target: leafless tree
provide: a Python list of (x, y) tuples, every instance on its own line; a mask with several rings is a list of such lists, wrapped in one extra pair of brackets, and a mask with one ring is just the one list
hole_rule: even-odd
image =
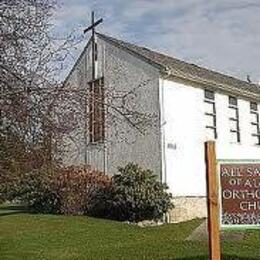
[(77, 41), (71, 34), (65, 39), (57, 39), (52, 34), (53, 29), (50, 20), (55, 9), (56, 3), (52, 0), (2, 0), (0, 3), (0, 113), (0, 139), (1, 143), (0, 160), (1, 160), (0, 169), (4, 169), (6, 165), (18, 163), (20, 165), (28, 166), (39, 162), (43, 163), (49, 156), (50, 152), (49, 147), (49, 138), (52, 131), (54, 131), (51, 118), (52, 103), (58, 94), (60, 86), (57, 79), (66, 58)]
[(1, 0), (0, 5), (0, 174), (4, 174), (15, 170), (26, 171), (52, 161), (54, 155), (60, 154), (66, 150), (66, 145), (59, 146), (65, 135), (72, 140), (76, 138), (75, 132), (82, 127), (82, 123), (88, 117), (92, 117), (88, 113), (95, 117), (95, 113), (86, 109), (90, 100), (95, 100), (95, 104), (107, 112), (106, 120), (110, 120), (106, 125), (116, 124), (120, 125), (120, 120), (126, 120), (130, 126), (143, 133), (153, 123), (154, 115), (135, 109), (132, 101), (135, 97), (137, 90), (148, 82), (137, 84), (131, 91), (119, 92), (115, 90), (106, 91), (101, 95), (97, 95), (86, 89), (68, 84), (59, 83), (59, 75), (63, 69), (67, 59), (74, 47), (81, 41), (72, 34), (63, 39), (58, 39), (53, 36), (53, 28), (51, 20), (56, 4), (55, 0)]

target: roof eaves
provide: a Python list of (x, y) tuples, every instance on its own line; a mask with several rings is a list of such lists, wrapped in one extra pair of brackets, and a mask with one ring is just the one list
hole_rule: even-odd
[(205, 86), (209, 86), (222, 91), (224, 92), (228, 92), (231, 94), (236, 94), (249, 98), (253, 99), (257, 101), (260, 101), (260, 93), (253, 92), (249, 90), (242, 89), (236, 88), (230, 85), (226, 84), (219, 83), (214, 81), (204, 80), (200, 79), (202, 78), (195, 77), (192, 75), (187, 75), (183, 73), (177, 73), (172, 70), (169, 70), (167, 74), (165, 79), (169, 77), (167, 76), (172, 76), (181, 79), (197, 83), (202, 84)]

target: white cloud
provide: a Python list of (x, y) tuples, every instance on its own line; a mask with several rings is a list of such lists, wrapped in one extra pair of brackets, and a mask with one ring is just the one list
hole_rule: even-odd
[(254, 81), (260, 79), (260, 18), (259, 14), (260, 10), (260, 2), (257, 0), (215, 0), (210, 1), (206, 0), (134, 0), (129, 1), (115, 0), (98, 0), (94, 1), (78, 0), (72, 1), (64, 0), (64, 5), (58, 13), (57, 20), (57, 24), (60, 29), (65, 31), (70, 28), (75, 27), (79, 24), (88, 26), (90, 18), (90, 12), (93, 8), (97, 13), (97, 17), (102, 16), (105, 22), (99, 28), (103, 33), (107, 33), (155, 49), (206, 67), (243, 78), (249, 73)]

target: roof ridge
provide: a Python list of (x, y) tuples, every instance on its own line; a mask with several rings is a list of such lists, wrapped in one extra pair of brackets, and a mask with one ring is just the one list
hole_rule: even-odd
[[(155, 52), (145, 47), (136, 45), (136, 44), (131, 43), (124, 41), (120, 39), (120, 40), (116, 38), (103, 34), (96, 32), (95, 33), (103, 38), (104, 38), (111, 41), (116, 44), (127, 49), (132, 52), (133, 52), (139, 56), (141, 56), (146, 59), (148, 58), (146, 57), (145, 57), (135, 50), (132, 49), (125, 45), (129, 45), (133, 47), (131, 48), (140, 48), (148, 50), (146, 51)], [(149, 59), (152, 62), (164, 68), (166, 68), (163, 64), (153, 61), (155, 60)], [(124, 44), (124, 46), (121, 45)]]
[(255, 93), (260, 94), (260, 86), (254, 83), (250, 83), (242, 79), (229, 75), (207, 68), (198, 65), (193, 63), (187, 62), (178, 58), (173, 57), (168, 54), (166, 54), (156, 51), (154, 51), (144, 46), (140, 46), (136, 44), (131, 43), (103, 34), (97, 32), (95, 33), (105, 39), (109, 40), (120, 46), (129, 50), (149, 60), (154, 63), (159, 65), (167, 69), (171, 69), (178, 74), (186, 74), (187, 77), (197, 77), (206, 80), (215, 82), (217, 84), (224, 84), (231, 85), (239, 89), (248, 88), (246, 89)]

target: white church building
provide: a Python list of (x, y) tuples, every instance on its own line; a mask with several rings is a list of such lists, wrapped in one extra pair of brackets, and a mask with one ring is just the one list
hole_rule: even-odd
[[(70, 164), (87, 164), (99, 170), (112, 174), (116, 172), (118, 166), (123, 166), (130, 161), (150, 169), (156, 174), (161, 181), (166, 183), (174, 197), (175, 208), (171, 215), (171, 221), (177, 221), (206, 216), (206, 181), (204, 147), (204, 142), (208, 140), (216, 140), (217, 159), (260, 159), (260, 128), (259, 124), (260, 102), (260, 86), (185, 62), (175, 58), (98, 33), (95, 33), (95, 55), (92, 55), (91, 41), (90, 40), (66, 79), (65, 84), (77, 85), (79, 88), (87, 90), (101, 84), (104, 90), (130, 91), (137, 86), (145, 82), (142, 87), (136, 90), (135, 104), (137, 108), (155, 115), (156, 124), (145, 134), (141, 134), (133, 128), (127, 126), (128, 122), (121, 123), (120, 127), (124, 129), (125, 141), (121, 140), (116, 134), (113, 124), (104, 126), (101, 131), (89, 125), (82, 133), (82, 143), (76, 147), (72, 143), (66, 161)], [(92, 77), (92, 58), (95, 59), (95, 70), (94, 81)], [(72, 149), (79, 149), (73, 156)], [(93, 129), (94, 133), (88, 134), (89, 129)], [(106, 124), (106, 115), (104, 115), (104, 124)]]

